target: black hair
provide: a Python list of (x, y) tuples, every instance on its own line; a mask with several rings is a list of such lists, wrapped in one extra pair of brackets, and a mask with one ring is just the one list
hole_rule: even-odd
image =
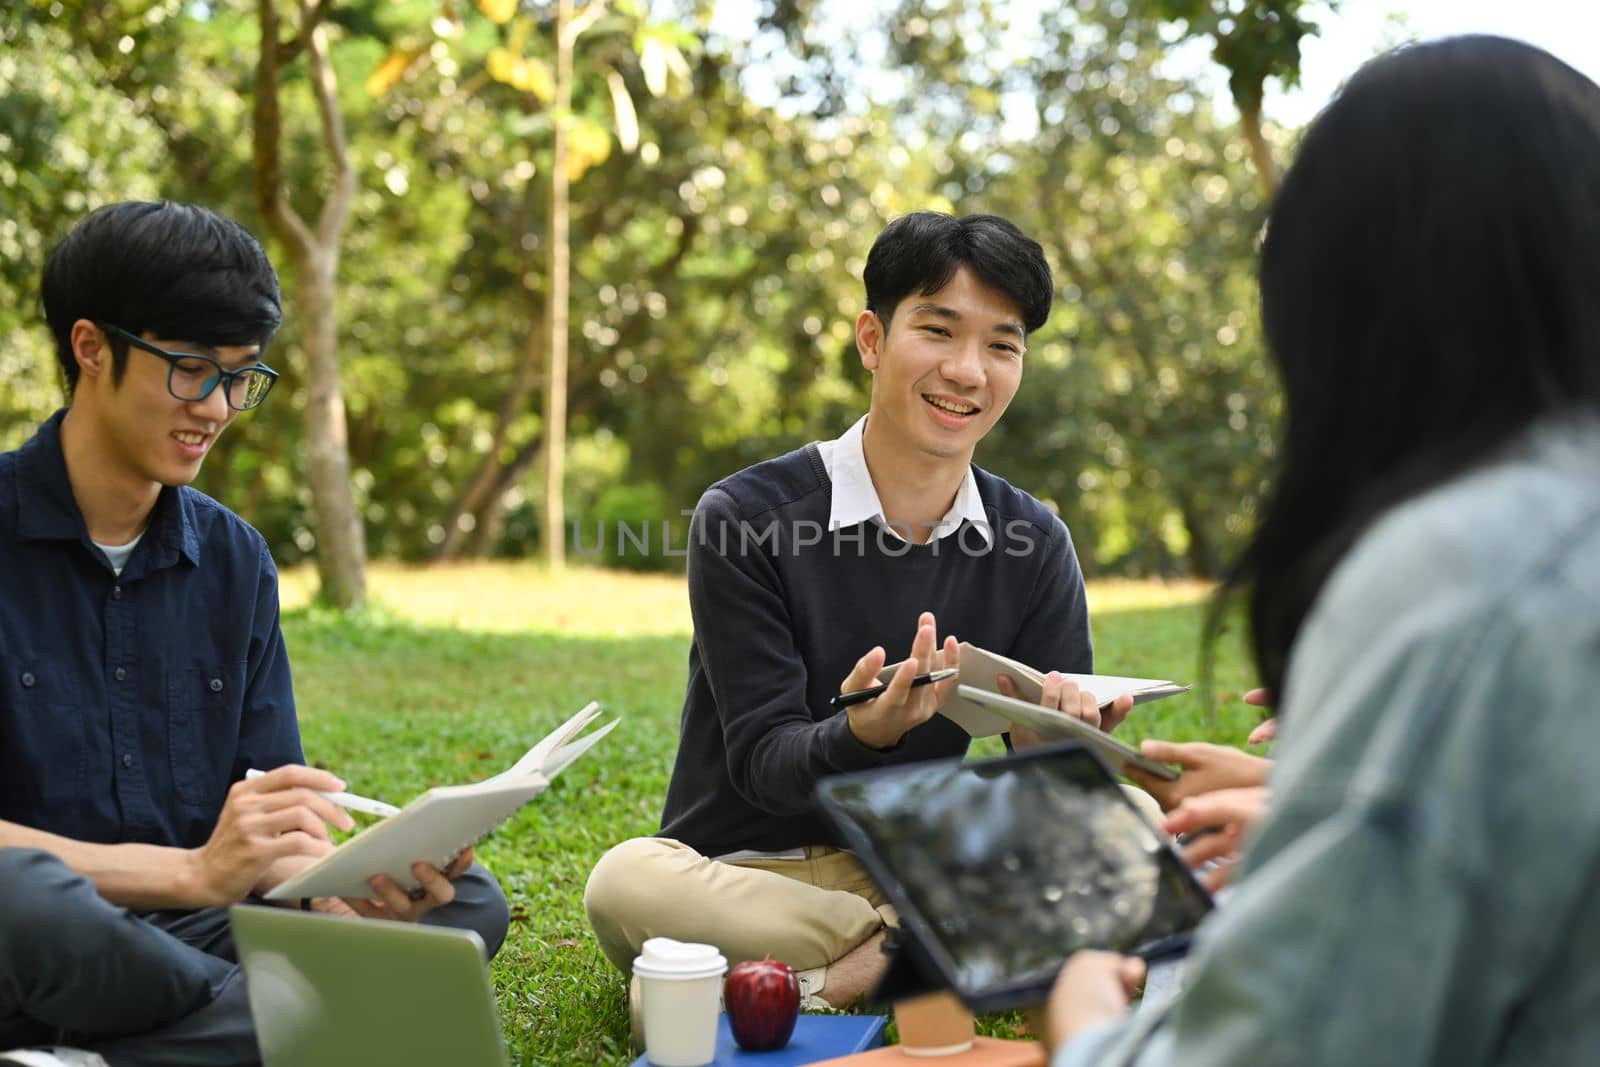
[[(74, 391), (79, 371), (71, 346), (71, 326), (80, 319), (118, 326), (134, 334), (154, 333), (158, 337), (209, 345), (260, 345), (264, 350), (281, 324), (281, 302), (278, 278), (258, 241), (238, 222), (200, 206), (179, 203), (129, 201), (102, 206), (80, 221), (51, 253), (42, 273), (42, 299), (68, 395)], [(129, 351), (126, 342), (112, 334), (113, 381), (121, 381)]]
[(1484, 462), (1542, 417), (1600, 405), (1600, 86), (1540, 49), (1502, 38), (1472, 35), (1402, 48), (1366, 64), (1313, 122), (1270, 210), (1259, 263), (1266, 343), (1281, 375), (1287, 411), (1277, 470), (1258, 528), (1229, 575), (1224, 593), (1247, 591), (1253, 654), (1261, 681), (1281, 697), (1290, 649), (1325, 580), (1362, 531), (1383, 512)]
[(897, 218), (884, 229), (870, 249), (864, 272), (868, 308), (884, 322), (885, 330), (898, 303), (912, 293), (928, 295), (945, 287), (960, 267), (967, 267), (985, 285), (1009, 297), (1021, 310), (1025, 331), (1030, 333), (1047, 322), (1054, 294), (1052, 275), (1041, 246), (1004, 218), (980, 213), (958, 217), (936, 212), (915, 212)]

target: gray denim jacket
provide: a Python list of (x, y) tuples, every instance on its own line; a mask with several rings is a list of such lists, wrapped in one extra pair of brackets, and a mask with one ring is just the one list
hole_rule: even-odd
[(1325, 586), (1293, 650), (1270, 814), (1247, 851), (1237, 892), (1202, 928), (1181, 995), (1168, 1010), (1140, 1013), (1085, 1033), (1058, 1051), (1053, 1067), (1120, 1065), (1363, 1067), (1370, 1065), (1600, 1065), (1600, 419), (1572, 418), (1541, 425), (1498, 461), (1394, 510), (1362, 537)]

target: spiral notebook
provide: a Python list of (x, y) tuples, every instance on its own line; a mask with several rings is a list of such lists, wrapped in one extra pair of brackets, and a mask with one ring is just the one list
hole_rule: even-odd
[(533, 747), (507, 771), (475, 784), (431, 788), (392, 816), (361, 831), (295, 877), (268, 892), (265, 899), (278, 900), (325, 896), (370, 897), (369, 878), (383, 872), (408, 891), (419, 884), (409, 869), (418, 861), (444, 869), (459, 853), (488, 834), (547, 788), (553, 778), (613, 729), (619, 720), (614, 720), (584, 736), (579, 736), (602, 713), (598, 705), (592, 702)]

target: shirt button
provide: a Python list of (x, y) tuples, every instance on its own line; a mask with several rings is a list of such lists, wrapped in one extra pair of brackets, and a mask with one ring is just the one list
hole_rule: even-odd
[(21, 684), (26, 688), (30, 688), (34, 686), (36, 681), (35, 675), (31, 672), (24, 672), (20, 678)]
[(123, 592), (121, 585), (113, 587), (112, 596), (114, 600), (120, 600)]
[(125, 680), (127, 672), (124, 668), (119, 667), (113, 672), (115, 680), (119, 682)]
[(214, 693), (219, 693), (224, 689), (223, 681), (219, 678), (214, 678), (210, 680), (209, 685), (210, 690)]
[(130, 754), (124, 753), (121, 758), (121, 763), (124, 768), (132, 768), (134, 761), (134, 757)]

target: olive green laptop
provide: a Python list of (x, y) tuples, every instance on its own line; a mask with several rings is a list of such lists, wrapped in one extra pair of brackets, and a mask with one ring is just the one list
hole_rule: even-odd
[(499, 1030), (497, 1009), (480, 939), (472, 932), (407, 923), (348, 919), (267, 906), (236, 906), (229, 911), (265, 1067), (358, 1067), (367, 1063), (394, 1067), (505, 1067), (507, 1061)]

